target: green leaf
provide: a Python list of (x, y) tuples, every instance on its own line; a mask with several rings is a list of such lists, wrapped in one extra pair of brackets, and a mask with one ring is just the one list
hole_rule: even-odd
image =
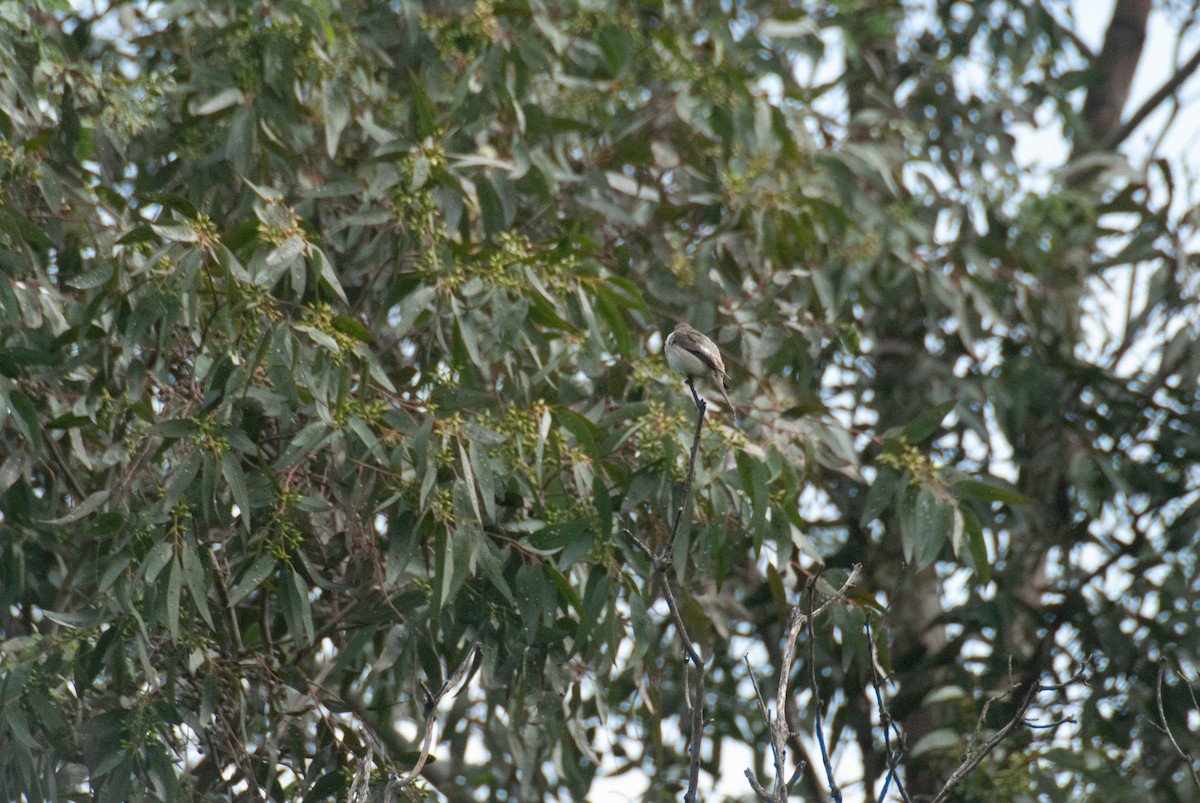
[(164, 504), (169, 507), (190, 490), (194, 491), (193, 483), (200, 471), (203, 461), (203, 454), (194, 448), (180, 467), (174, 471), (167, 485), (167, 492), (164, 498)]
[(293, 234), (282, 243), (271, 251), (265, 258), (265, 265), (269, 268), (280, 268), (285, 265), (289, 265), (300, 256), (305, 253), (310, 245), (305, 238), (297, 234)]
[(312, 644), (315, 634), (308, 585), (299, 572), (289, 568), (285, 573), (281, 598), (284, 617), (287, 623), (289, 633), (298, 644)]
[(53, 611), (48, 609), (42, 609), (42, 614), (48, 620), (65, 627), (83, 630), (94, 628), (105, 616), (104, 612), (96, 609), (80, 612)]
[(235, 502), (239, 508), (239, 512), (243, 527), (247, 530), (251, 529), (251, 515), (250, 500), (246, 481), (246, 477), (235, 452), (227, 450), (221, 453), (220, 461), (221, 473), (229, 486)]
[(508, 229), (504, 205), (492, 181), (476, 181), (476, 195), (485, 232), (490, 236)]
[(467, 456), (467, 446), (460, 439), (457, 444), (459, 455), (459, 464), (461, 468), (463, 478), (460, 484), (469, 502), (469, 505), (476, 521), (483, 525), (483, 514), (479, 503), (476, 478), (471, 459)]
[(339, 141), (351, 115), (351, 102), (349, 82), (343, 75), (335, 75), (332, 80), (327, 82), (321, 95), (324, 115), (324, 126), (327, 154), (332, 160), (336, 155)]
[(495, 480), (494, 473), (487, 451), (473, 439), (469, 444), (469, 462), (472, 467), (480, 498), (482, 502), (487, 521), (494, 521), (496, 517), (495, 496)]
[(330, 261), (322, 249), (313, 247), (311, 256), (319, 267), (318, 275), (321, 282), (344, 304), (349, 304), (344, 290)]
[(479, 564), (486, 576), (509, 604), (515, 605), (516, 601), (508, 582), (504, 576), (502, 563), (497, 548), (482, 532), (478, 532), (474, 553)]
[(962, 751), (963, 735), (954, 729), (945, 728), (930, 732), (921, 738), (913, 747), (910, 754), (914, 758), (922, 755), (944, 753), (952, 755)]
[(903, 485), (904, 476), (889, 466), (880, 466), (877, 471), (876, 477), (868, 492), (860, 518), (860, 526), (865, 526), (879, 517), (892, 501)]
[(767, 488), (768, 473), (767, 467), (761, 462), (740, 451), (736, 458), (742, 489), (749, 497), (753, 515), (751, 528), (753, 546), (756, 555), (760, 550), (767, 534), (767, 516), (769, 508), (769, 494)]
[(966, 479), (955, 482), (951, 488), (959, 499), (976, 501), (988, 503), (1002, 503), (1012, 505), (1024, 505), (1031, 504), (1032, 500), (1001, 481), (993, 478), (989, 478), (985, 480)]
[(937, 557), (951, 533), (953, 512), (951, 506), (941, 501), (932, 490), (924, 486), (915, 486), (907, 489), (901, 508), (900, 518), (903, 549), (906, 561), (913, 563), (918, 570), (928, 567)]
[(149, 434), (169, 439), (184, 437), (198, 432), (199, 427), (195, 419), (177, 419), (159, 422), (150, 428)]
[(160, 237), (164, 240), (177, 243), (195, 243), (199, 241), (199, 234), (192, 226), (174, 224), (168, 225), (152, 224), (151, 229)]
[(0, 466), (0, 495), (2, 495), (21, 477), (23, 468), (23, 459), (18, 455), (9, 455)]
[(68, 283), (70, 287), (81, 290), (89, 290), (98, 288), (103, 286), (113, 279), (115, 272), (114, 264), (103, 263), (83, 273), (71, 278)]
[(8, 726), (7, 731), (13, 735), (19, 743), (29, 750), (41, 751), (44, 747), (32, 736), (25, 713), (20, 703), (4, 705), (4, 719)]
[(208, 586), (208, 575), (203, 563), (197, 546), (193, 538), (189, 536), (186, 540), (182, 553), (182, 560), (185, 576), (191, 595), (199, 613), (210, 629), (215, 627), (207, 602)]
[(625, 72), (629, 64), (632, 48), (629, 32), (623, 27), (612, 24), (602, 25), (597, 35), (597, 42), (612, 73), (618, 76)]
[(964, 528), (967, 536), (968, 553), (971, 565), (981, 583), (986, 584), (991, 581), (991, 567), (988, 557), (987, 549), (980, 522), (972, 510), (965, 506), (961, 508)]
[(159, 542), (148, 552), (142, 563), (142, 573), (146, 583), (153, 583), (161, 571), (175, 554), (172, 544), (165, 542)]
[(46, 524), (65, 524), (75, 522), (89, 515), (99, 509), (108, 499), (111, 493), (107, 490), (101, 490), (91, 494), (70, 512), (60, 517), (45, 521)]
[(284, 454), (276, 461), (274, 467), (278, 470), (283, 470), (298, 464), (302, 459), (321, 445), (331, 434), (329, 427), (323, 422), (318, 420), (311, 422), (302, 429), (292, 440)]
[(593, 456), (597, 455), (597, 443), (600, 433), (599, 428), (585, 417), (571, 409), (564, 406), (558, 406), (554, 408), (555, 421), (573, 435), (587, 454)]
[(591, 522), (588, 517), (580, 517), (569, 521), (546, 526), (530, 535), (529, 540), (530, 545), (539, 550), (549, 552), (563, 548), (569, 543), (581, 538), (587, 537)]
[(241, 90), (235, 87), (227, 87), (214, 95), (204, 100), (194, 99), (188, 103), (188, 112), (194, 116), (204, 116), (211, 115), (238, 104), (244, 103), (245, 98)]
[(262, 584), (264, 580), (274, 572), (277, 560), (273, 554), (265, 553), (257, 558), (243, 574), (241, 578), (229, 594), (229, 607), (234, 607)]
[(357, 320), (351, 317), (344, 315), (337, 315), (333, 317), (332, 324), (334, 329), (359, 341), (365, 343), (369, 343), (373, 340), (370, 331)]
[(412, 174), (410, 184), (410, 189), (414, 191), (423, 187), (429, 178), (431, 165), (429, 159), (422, 154), (413, 159), (412, 168)]
[(20, 390), (14, 388), (9, 393), (9, 406), (15, 414), (15, 422), (17, 427), (29, 442), (35, 452), (41, 452), (43, 444), (36, 408), (28, 396)]
[(905, 426), (902, 432), (904, 438), (907, 443), (914, 444), (920, 443), (935, 432), (949, 413), (956, 405), (956, 401), (946, 401), (924, 411)]

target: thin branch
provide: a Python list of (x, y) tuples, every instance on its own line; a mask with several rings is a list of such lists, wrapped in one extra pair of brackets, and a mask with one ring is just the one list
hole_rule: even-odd
[(1158, 677), (1156, 687), (1156, 700), (1158, 712), (1162, 723), (1162, 727), (1175, 750), (1186, 763), (1195, 785), (1200, 789), (1200, 777), (1197, 773), (1195, 760), (1191, 753), (1180, 745), (1173, 734), (1166, 716), (1163, 702), (1162, 687), (1167, 666), (1165, 658), (1160, 661)]
[[(789, 697), (789, 683), (795, 659), (795, 649), (800, 634), (806, 625), (811, 625), (812, 621), (832, 605), (844, 599), (849, 589), (853, 586), (862, 570), (861, 564), (856, 564), (841, 587), (830, 595), (820, 607), (813, 609), (813, 597), (810, 593), (809, 615), (801, 613), (798, 606), (792, 607), (784, 639), (784, 646), (776, 695), (774, 716), (769, 712), (747, 658), (745, 659), (760, 707), (767, 722), (770, 735), (775, 777), (772, 791), (767, 791), (755, 778), (752, 770), (747, 768), (744, 773), (749, 780), (754, 791), (761, 799), (770, 803), (785, 803), (793, 786), (806, 766), (803, 760), (799, 761), (790, 778), (786, 773), (785, 767), (788, 741), (792, 734), (786, 720), (786, 708)], [(816, 586), (814, 578), (809, 587), (811, 592)]]
[[(898, 765), (898, 760), (903, 753), (903, 738), (898, 725), (892, 718), (884, 700), (882, 689), (883, 684), (879, 672), (877, 651), (874, 637), (871, 631), (869, 616), (865, 623), (866, 632), (868, 639), (871, 680), (874, 691), (885, 743), (885, 757), (889, 769), (880, 796), (880, 800), (886, 800), (889, 787), (893, 779), (904, 803), (913, 803), (904, 785)], [(890, 736), (894, 727), (898, 746), (893, 750)]]
[(384, 799), (387, 803), (394, 801), (397, 794), (414, 780), (421, 772), (427, 761), (433, 746), (433, 736), (439, 702), (448, 695), (454, 697), (464, 688), (477, 667), (480, 654), (480, 645), (476, 642), (470, 648), (449, 680), (445, 681), (436, 693), (431, 695), (426, 687), (422, 684), (422, 690), (426, 699), (424, 710), (423, 740), (418, 760), (412, 769), (401, 779), (391, 779), (385, 788)]
[[(941, 803), (949, 799), (953, 788), (970, 773), (1002, 742), (1018, 727), (1031, 725), (1025, 716), (1034, 703), (1039, 692), (1050, 691), (1061, 692), (1071, 686), (1084, 681), (1088, 663), (1086, 659), (1078, 672), (1064, 683), (1043, 685), (1033, 682), (1027, 683), (1025, 692), (1013, 717), (980, 746), (977, 742), (981, 734), (988, 711), (993, 703), (1005, 697), (1005, 693), (989, 696), (986, 700), (963, 759), (930, 803)], [(1015, 691), (1021, 684), (1014, 682), (1010, 687), (1010, 692)]]
[[(644, 542), (627, 529), (621, 532), (651, 564), (653, 580), (660, 586), (682, 644), (685, 658), (684, 677), (684, 695), (690, 718), (689, 753), (689, 783), (684, 799), (687, 803), (696, 803), (703, 738), (705, 687), (704, 661), (686, 628), (673, 592), (669, 578), (678, 531), (691, 494), (694, 477), (697, 452), (705, 418), (706, 404), (697, 394), (691, 378), (686, 381), (696, 405), (697, 417), (693, 440), (690, 451), (688, 471), (667, 542), (660, 552), (655, 552)], [(689, 683), (689, 663), (695, 667), (696, 679), (694, 685)]]
[(821, 711), (821, 700), (817, 680), (815, 646), (816, 639), (813, 621), (817, 611), (813, 611), (816, 583), (814, 578), (808, 585), (810, 615), (808, 623), (809, 631), (809, 659), (810, 679), (813, 696), (813, 706), (815, 721), (815, 731), (832, 799), (836, 803), (841, 803), (842, 798), (840, 789), (834, 777), (831, 761), (824, 738)]
[[(745, 654), (744, 659), (755, 693), (760, 710), (771, 731), (771, 740), (770, 744), (775, 768), (776, 788), (778, 789), (779, 780), (784, 774), (784, 762), (786, 758), (786, 743), (781, 746), (775, 736), (776, 721), (780, 718), (773, 719), (763, 697), (755, 675), (749, 661), (749, 656)], [(752, 770), (748, 766), (744, 772), (756, 793), (764, 800), (772, 800), (775, 795), (767, 792), (758, 782)], [(793, 608), (791, 619), (789, 623), (789, 633), (796, 618), (796, 612)]]
[(1062, 35), (1075, 46), (1081, 56), (1089, 63), (1096, 60), (1097, 54), (1079, 34), (1067, 24), (1062, 22), (1057, 19), (1049, 8), (1043, 10), (1046, 15), (1052, 22), (1056, 32)]
[(697, 410), (697, 418), (694, 436), (690, 451), (688, 471), (668, 541), (661, 557), (669, 563), (672, 559), (679, 527), (689, 499), (694, 476), (696, 457), (707, 405), (697, 394), (691, 377), (685, 381), (692, 394)]
[(1162, 102), (1173, 95), (1200, 67), (1200, 49), (1157, 90), (1110, 136), (1103, 140), (1103, 149), (1113, 150), (1126, 140), (1158, 107)]
[[(664, 598), (667, 602), (684, 648), (686, 659), (696, 667), (697, 679), (694, 689), (690, 695), (685, 695), (690, 713), (691, 726), (690, 745), (689, 786), (684, 798), (687, 803), (695, 803), (696, 799), (702, 743), (705, 684), (704, 663), (687, 631), (679, 611), (665, 571), (656, 571), (659, 576), (662, 584)], [(686, 682), (688, 669), (685, 665), (684, 669)]]

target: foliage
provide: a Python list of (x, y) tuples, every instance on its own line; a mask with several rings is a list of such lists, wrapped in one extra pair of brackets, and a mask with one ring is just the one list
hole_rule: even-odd
[[(1160, 160), (1143, 173), (1103, 152), (1048, 178), (1014, 163), (1014, 125), (1048, 108), (1071, 134), (1082, 75), (1078, 53), (1040, 2), (942, 3), (925, 15), (896, 2), (686, 4), (179, 1), (165, 5), (117, 3), (92, 17), (58, 4), (3, 9), (0, 26), (0, 786), (8, 798), (223, 799), (242, 793), (308, 801), (346, 793), (368, 753), (398, 775), (412, 765), (424, 700), (478, 643), (481, 673), (446, 712), (426, 782), (448, 797), (586, 798), (601, 766), (654, 778), (649, 797), (675, 798), (688, 773), (678, 641), (622, 528), (657, 546), (677, 505), (691, 436), (691, 401), (655, 351), (674, 319), (687, 319), (725, 349), (744, 426), (718, 409), (702, 438), (693, 503), (674, 556), (683, 617), (709, 663), (706, 774), (720, 774), (725, 744), (749, 743), (762, 778), (768, 738), (740, 659), (756, 644), (761, 677), (780, 665), (779, 639), (815, 554), (835, 569), (866, 565), (856, 600), (817, 623), (817, 684), (795, 699), (825, 708), (833, 750), (859, 752), (868, 796), (888, 774), (870, 681), (872, 623), (893, 714), (906, 731), (909, 789), (936, 790), (991, 695), (1015, 678), (1066, 677), (1093, 655), (1090, 688), (1040, 701), (1041, 719), (1075, 718), (1015, 737), (973, 774), (967, 793), (997, 787), (1047, 799), (1186, 799), (1196, 791), (1170, 736), (1200, 750), (1188, 728), (1197, 655), (1195, 547), (1200, 521), (1195, 226), (1177, 167)], [(837, 36), (848, 68), (827, 84), (800, 80)], [(1134, 301), (1111, 335), (1088, 318), (1123, 285)], [(964, 63), (985, 64), (986, 87), (963, 76)], [(816, 795), (825, 781), (811, 768), (801, 783)], [(848, 115), (831, 119), (825, 110), (844, 95)]]

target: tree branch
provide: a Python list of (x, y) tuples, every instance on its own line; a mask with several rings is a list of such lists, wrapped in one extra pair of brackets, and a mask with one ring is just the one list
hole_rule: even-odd
[[(835, 803), (841, 803), (842, 795), (834, 777), (831, 760), (825, 743), (821, 713), (821, 701), (817, 681), (815, 650), (815, 630), (812, 624), (816, 613), (811, 613), (809, 619), (809, 658), (810, 678), (813, 695), (813, 706), (815, 721), (815, 730), (831, 796)], [(809, 585), (810, 610), (811, 612), (815, 593), (815, 578)]]
[(1093, 62), (1093, 66), (1099, 77), (1088, 91), (1081, 114), (1086, 129), (1083, 147), (1075, 150), (1089, 150), (1110, 141), (1107, 132), (1117, 130), (1144, 44), (1147, 20), (1151, 5), (1150, 0), (1117, 0), (1101, 52)]
[[(1044, 691), (1062, 691), (1071, 686), (1084, 681), (1084, 677), (1088, 664), (1086, 659), (1078, 672), (1062, 684), (1041, 685), (1035, 680), (1026, 683), (1026, 690), (1014, 716), (999, 729), (994, 735), (981, 745), (976, 744), (977, 739), (983, 729), (987, 714), (992, 704), (1004, 697), (1004, 693), (989, 696), (985, 702), (966, 752), (960, 764), (951, 775), (931, 803), (942, 803), (950, 798), (951, 791), (959, 782), (969, 774), (1002, 742), (1019, 726), (1031, 724), (1026, 721), (1026, 715), (1036, 700), (1037, 694)], [(1014, 682), (1010, 688), (1010, 692), (1018, 689), (1021, 683)]]
[(1198, 50), (1157, 90), (1109, 137), (1101, 139), (1104, 149), (1113, 150), (1122, 143), (1157, 109), (1160, 104), (1170, 97), (1200, 68), (1200, 50)]
[[(1158, 713), (1162, 723), (1162, 727), (1175, 750), (1187, 765), (1194, 784), (1200, 791), (1200, 777), (1197, 773), (1195, 759), (1189, 751), (1185, 749), (1179, 744), (1170, 728), (1165, 712), (1163, 701), (1162, 688), (1168, 661), (1161, 659), (1156, 687), (1156, 700)], [(1191, 685), (1180, 671), (1180, 675), (1191, 690)]]
[[(704, 721), (703, 715), (705, 690), (704, 661), (687, 630), (674, 596), (669, 577), (679, 527), (690, 497), (695, 471), (695, 463), (707, 405), (698, 395), (690, 378), (685, 381), (691, 391), (697, 410), (697, 417), (693, 440), (690, 451), (688, 471), (668, 539), (662, 550), (656, 553), (644, 542), (627, 529), (622, 532), (641, 554), (648, 559), (651, 565), (653, 580), (659, 583), (683, 647), (685, 660), (684, 675), (685, 702), (688, 708), (690, 724), (689, 749), (689, 783), (684, 799), (687, 803), (696, 803)], [(697, 679), (693, 687), (689, 684), (687, 663), (694, 665)]]
[[(845, 599), (846, 594), (856, 581), (862, 569), (861, 564), (856, 564), (840, 588), (832, 593), (820, 607), (813, 609), (813, 595), (816, 584), (816, 576), (809, 583), (810, 597), (809, 614), (802, 614), (798, 606), (792, 607), (784, 640), (784, 647), (776, 693), (774, 716), (767, 708), (748, 660), (745, 659), (761, 710), (768, 725), (775, 777), (772, 790), (766, 790), (755, 777), (752, 769), (748, 768), (744, 772), (757, 796), (768, 803), (785, 803), (793, 786), (805, 768), (805, 761), (799, 761), (791, 776), (786, 775), (785, 764), (788, 740), (792, 734), (786, 720), (786, 708), (789, 697), (789, 682), (795, 659), (795, 648), (800, 634), (807, 624), (810, 628), (814, 619), (834, 604)], [(815, 678), (814, 674), (814, 697), (818, 712), (818, 733), (832, 790), (836, 790), (820, 730), (819, 710), (820, 698), (815, 692)], [(840, 793), (835, 791), (835, 800), (840, 799)], [(810, 649), (815, 641), (810, 635)], [(815, 661), (810, 660), (810, 665), (815, 665)]]
[[(903, 738), (898, 725), (892, 718), (884, 699), (878, 665), (878, 658), (874, 636), (871, 631), (869, 616), (865, 623), (868, 644), (872, 686), (874, 691), (885, 743), (885, 759), (889, 768), (880, 796), (880, 800), (886, 800), (889, 786), (894, 778), (899, 793), (905, 803), (911, 803), (911, 799), (903, 783), (897, 760), (903, 753)], [(891, 733), (894, 728), (897, 740), (896, 750), (892, 750)]]
[(697, 418), (694, 436), (690, 451), (688, 472), (685, 481), (679, 505), (677, 506), (676, 513), (667, 544), (661, 555), (663, 559), (669, 563), (672, 559), (679, 527), (689, 498), (694, 477), (695, 463), (707, 405), (698, 395), (695, 389), (693, 381), (690, 377), (685, 381), (691, 391), (697, 410)]
[(436, 693), (431, 695), (422, 683), (425, 695), (423, 737), (419, 757), (413, 768), (401, 779), (391, 779), (385, 788), (384, 799), (387, 803), (394, 801), (399, 792), (412, 782), (421, 772), (427, 761), (433, 746), (433, 736), (438, 704), (446, 696), (456, 696), (465, 686), (474, 672), (480, 655), (480, 645), (477, 643), (472, 645), (449, 680), (445, 681)]

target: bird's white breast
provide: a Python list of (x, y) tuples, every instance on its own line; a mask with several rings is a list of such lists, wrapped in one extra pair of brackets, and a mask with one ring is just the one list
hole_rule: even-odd
[(711, 370), (710, 366), (690, 351), (675, 344), (673, 335), (668, 337), (665, 350), (665, 357), (670, 368), (680, 374), (689, 377), (707, 377)]

